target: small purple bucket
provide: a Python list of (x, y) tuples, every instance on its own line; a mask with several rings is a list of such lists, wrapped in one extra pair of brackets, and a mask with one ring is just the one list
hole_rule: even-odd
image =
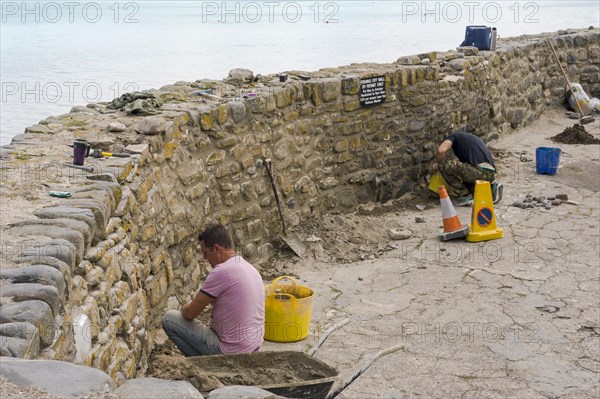
[(85, 157), (89, 156), (90, 149), (91, 147), (89, 143), (85, 140), (81, 139), (75, 139), (73, 145), (74, 154), (73, 163), (74, 165), (83, 166), (84, 164)]

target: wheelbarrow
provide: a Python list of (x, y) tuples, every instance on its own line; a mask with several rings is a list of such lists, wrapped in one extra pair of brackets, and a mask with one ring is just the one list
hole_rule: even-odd
[[(204, 393), (223, 386), (240, 385), (257, 387), (287, 398), (306, 399), (333, 399), (338, 395), (375, 362), (378, 358), (404, 348), (404, 345), (398, 345), (378, 352), (353, 373), (351, 377), (332, 390), (333, 385), (338, 379), (338, 370), (317, 359), (312, 356), (318, 348), (335, 330), (348, 323), (347, 319), (326, 331), (324, 336), (308, 352), (290, 351), (271, 351), (224, 355), (190, 357), (186, 358), (187, 362), (199, 371), (200, 375), (190, 381), (199, 391)], [(214, 385), (206, 385), (207, 380)]]
[(203, 377), (207, 377), (218, 385), (212, 386), (196, 386), (197, 381), (190, 381), (199, 391), (204, 392), (221, 386), (238, 385), (248, 385), (263, 389), (278, 395), (289, 398), (308, 399), (324, 399), (336, 380), (338, 373), (336, 369), (317, 359), (303, 352), (293, 351), (265, 351), (227, 355), (201, 356), (186, 358), (187, 362), (192, 364), (201, 371)]

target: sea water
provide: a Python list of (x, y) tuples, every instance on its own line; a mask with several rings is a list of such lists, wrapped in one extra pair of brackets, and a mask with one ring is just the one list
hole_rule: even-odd
[(68, 112), (71, 107), (99, 101), (109, 101), (125, 92), (155, 88), (178, 81), (193, 81), (206, 78), (223, 79), (231, 68), (249, 68), (256, 74), (277, 73), (293, 69), (309, 71), (361, 62), (390, 63), (401, 56), (436, 50), (445, 51), (456, 47), (463, 41), (466, 25), (484, 25), (497, 27), (499, 37), (515, 36), (600, 25), (600, 1), (582, 1), (310, 1), (88, 1), (68, 2), (2, 1), (0, 23), (0, 78), (1, 82), (0, 143), (7, 144), (27, 127), (49, 116)]

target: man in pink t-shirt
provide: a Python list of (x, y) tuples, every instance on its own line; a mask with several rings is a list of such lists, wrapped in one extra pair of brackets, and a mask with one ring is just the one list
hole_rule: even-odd
[[(163, 318), (163, 329), (185, 356), (193, 356), (251, 352), (259, 349), (263, 342), (265, 297), (262, 278), (256, 269), (234, 251), (230, 234), (222, 225), (208, 227), (199, 237), (200, 245), (205, 259), (214, 267), (193, 300), (183, 305), (181, 309), (168, 311)], [(209, 328), (195, 318), (210, 304), (212, 304), (211, 319)]]

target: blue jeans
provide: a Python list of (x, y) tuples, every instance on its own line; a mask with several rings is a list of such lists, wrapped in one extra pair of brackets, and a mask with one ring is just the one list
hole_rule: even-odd
[(162, 324), (165, 332), (183, 354), (187, 357), (191, 356), (214, 355), (222, 354), (220, 347), (220, 340), (218, 336), (214, 331), (197, 320), (188, 320), (183, 317), (179, 310), (169, 310), (163, 318)]

